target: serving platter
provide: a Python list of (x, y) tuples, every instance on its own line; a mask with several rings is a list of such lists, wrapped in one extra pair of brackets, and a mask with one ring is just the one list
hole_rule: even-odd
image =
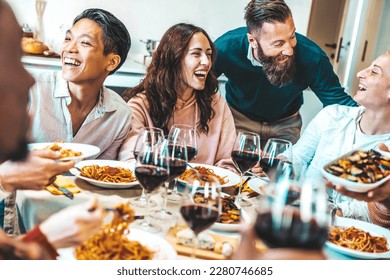
[[(355, 152), (362, 149), (355, 149), (339, 157), (325, 165), (322, 169), (322, 175), (330, 182), (335, 185), (339, 185), (350, 191), (362, 193), (369, 191), (381, 185), (385, 182), (390, 179), (390, 175), (387, 176), (373, 183), (362, 183), (356, 182), (331, 174), (327, 170), (331, 165), (337, 163), (340, 159), (344, 159), (349, 157)], [(375, 150), (385, 157), (390, 153), (386, 153), (379, 150), (379, 151)]]
[[(390, 242), (389, 244), (390, 236), (390, 231), (384, 228), (374, 224), (354, 219), (340, 217), (336, 217), (334, 224), (334, 226), (339, 227), (345, 228), (353, 226), (356, 228), (369, 232), (373, 236), (383, 236), (387, 238), (388, 248), (390, 248)], [(329, 241), (326, 241), (325, 245), (335, 251), (342, 254), (361, 259), (390, 259), (390, 251), (382, 253), (375, 253), (363, 252), (347, 248), (336, 244)]]
[(87, 159), (100, 153), (100, 148), (96, 146), (87, 144), (75, 143), (50, 142), (45, 142), (43, 143), (32, 143), (28, 144), (28, 148), (30, 151), (35, 150), (42, 150), (56, 144), (62, 147), (62, 149), (69, 149), (75, 152), (80, 152), (81, 154), (80, 156), (64, 157), (59, 159), (60, 161), (64, 161), (73, 160), (77, 162), (78, 162), (84, 159)]
[(128, 169), (134, 174), (134, 170), (135, 168), (133, 164), (126, 162), (110, 160), (86, 160), (80, 162), (75, 165), (76, 168), (69, 169), (71, 173), (78, 178), (83, 180), (95, 186), (103, 188), (112, 189), (119, 189), (130, 188), (139, 184), (138, 180), (131, 182), (122, 182), (118, 183), (110, 182), (105, 182), (89, 178), (81, 175), (80, 169), (85, 166), (97, 165), (101, 166), (120, 167)]

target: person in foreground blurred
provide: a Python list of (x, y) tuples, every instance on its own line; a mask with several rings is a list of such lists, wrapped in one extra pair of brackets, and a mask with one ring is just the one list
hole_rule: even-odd
[(140, 84), (127, 92), (125, 97), (130, 98), (128, 103), (133, 112), (132, 128), (128, 138), (122, 147), (122, 151), (132, 150), (140, 129), (144, 127), (157, 127), (163, 129), (166, 135), (173, 124), (185, 124), (196, 127), (198, 137), (198, 154), (195, 162), (226, 167), (235, 170), (231, 158), (231, 151), (236, 135), (234, 123), (231, 113), (224, 99), (218, 93), (218, 82), (215, 76), (210, 71), (216, 56), (215, 47), (205, 30), (191, 24), (179, 23), (168, 29), (163, 36), (148, 68), (146, 76)]
[[(375, 149), (381, 141), (389, 147), (390, 145), (390, 50), (381, 55), (367, 68), (357, 73), (357, 77), (359, 80), (359, 89), (353, 98), (361, 107), (351, 107), (339, 105), (335, 105), (329, 106), (320, 111), (315, 118), (311, 121), (298, 142), (293, 147), (293, 159), (294, 163), (308, 164), (307, 177), (321, 175), (321, 169), (325, 164), (350, 151), (357, 148), (366, 149)], [(340, 213), (345, 217), (349, 217), (367, 221), (371, 221), (369, 213), (369, 209), (366, 203), (341, 195), (337, 191), (332, 191), (331, 200), (336, 207), (340, 208)], [(378, 199), (386, 197), (381, 195)], [(371, 195), (375, 194), (371, 191)]]
[(101, 151), (95, 158), (117, 160), (120, 146), (130, 130), (131, 110), (117, 93), (107, 88), (103, 84), (106, 78), (120, 68), (126, 60), (131, 44), (130, 36), (124, 24), (111, 13), (101, 9), (87, 9), (75, 18), (72, 26), (66, 33), (61, 49), (62, 72), (43, 73), (36, 76), (36, 83), (30, 92), (30, 98), (29, 113), (32, 117), (32, 142), (53, 142), (58, 139), (67, 142), (82, 143), (98, 146)]
[(256, 250), (256, 244), (259, 240), (255, 232), (254, 225), (248, 225), (241, 228), (241, 241), (238, 248), (231, 258), (231, 259), (236, 260), (302, 260), (325, 260), (326, 258), (322, 250), (311, 250), (295, 248), (269, 248), (265, 250), (259, 251)]
[[(8, 160), (21, 161), (27, 156), (27, 131), (29, 124), (26, 108), (28, 101), (28, 91), (35, 81), (26, 71), (21, 62), (21, 49), (20, 45), (22, 32), (12, 11), (7, 3), (0, 0), (0, 96), (1, 100), (0, 105), (0, 163)], [(0, 259), (55, 259), (57, 254), (55, 249), (77, 245), (86, 240), (89, 236), (98, 231), (102, 222), (103, 214), (102, 207), (96, 200), (65, 209), (57, 213), (20, 238), (12, 238), (0, 229)], [(0, 195), (15, 190), (12, 186), (3, 187), (3, 176), (0, 174)], [(95, 211), (88, 211), (92, 207)]]
[(291, 10), (283, 0), (250, 0), (245, 9), (245, 15), (246, 27), (240, 27), (229, 31), (217, 38), (215, 42), (218, 52), (217, 59), (212, 68), (217, 76), (223, 73), (228, 79), (226, 86), (226, 99), (232, 111), (237, 131), (244, 130), (250, 131), (260, 134), (262, 149), (269, 138), (282, 138), (295, 144), (300, 136), (302, 122), (299, 110), (303, 103), (303, 91), (309, 87), (325, 107), (331, 104), (339, 104), (355, 106), (356, 104), (341, 86), (338, 78), (328, 58), (323, 50), (311, 40), (297, 32)]

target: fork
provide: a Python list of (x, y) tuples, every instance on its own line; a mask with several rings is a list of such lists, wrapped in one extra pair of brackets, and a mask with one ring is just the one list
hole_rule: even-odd
[(195, 175), (200, 179), (202, 179), (202, 175), (200, 174), (198, 170), (188, 163), (187, 164), (187, 165), (190, 169), (194, 171)]

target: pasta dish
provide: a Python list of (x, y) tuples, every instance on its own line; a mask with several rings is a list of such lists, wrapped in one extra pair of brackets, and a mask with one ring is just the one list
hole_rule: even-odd
[(97, 233), (81, 245), (76, 248), (76, 258), (80, 260), (150, 260), (153, 256), (153, 252), (141, 244), (137, 241), (130, 241), (126, 236), (129, 232), (129, 225), (134, 219), (134, 210), (127, 204), (121, 204), (116, 207), (112, 221), (108, 224), (104, 225), (100, 232)]
[(80, 167), (81, 172), (80, 175), (85, 177), (104, 182), (119, 183), (126, 183), (133, 182), (137, 180), (132, 171), (128, 169), (120, 167), (101, 166), (97, 165), (92, 165), (88, 166)]
[(352, 226), (344, 229), (336, 227), (330, 227), (329, 238), (328, 236), (329, 241), (343, 247), (363, 252), (376, 253), (381, 253), (389, 251), (387, 243), (387, 239), (385, 237), (373, 236), (369, 233)]
[[(221, 185), (228, 183), (230, 181), (225, 177), (220, 177), (219, 175), (215, 174), (214, 170), (212, 169), (200, 166), (195, 166), (197, 167), (193, 167), (200, 173), (201, 176), (211, 176), (217, 179)], [(187, 169), (186, 171), (182, 173), (179, 177), (179, 179), (185, 181), (189, 181), (194, 179), (198, 179), (198, 177), (196, 173), (191, 169)], [(204, 184), (202, 181), (201, 183), (202, 187)]]
[(58, 145), (64, 142), (61, 140), (57, 140), (52, 144), (50, 145), (45, 147), (44, 149), (48, 149), (54, 151), (59, 151), (61, 154), (60, 158), (74, 157), (81, 156), (82, 154), (81, 152), (70, 150), (72, 149), (62, 149), (64, 148), (60, 145)]

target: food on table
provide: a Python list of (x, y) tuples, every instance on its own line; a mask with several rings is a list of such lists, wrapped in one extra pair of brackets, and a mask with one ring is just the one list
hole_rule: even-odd
[(235, 196), (226, 196), (222, 198), (222, 212), (218, 221), (219, 222), (225, 224), (235, 224), (240, 223), (241, 219), (241, 211), (237, 206), (235, 203)]
[[(240, 222), (241, 218), (241, 211), (237, 206), (235, 203), (235, 196), (225, 196), (221, 199), (222, 207), (222, 208), (220, 216), (217, 222), (227, 224), (236, 224)], [(194, 202), (199, 203), (205, 203), (207, 199), (203, 197), (203, 193), (199, 192), (195, 193), (194, 200)]]
[(76, 258), (80, 260), (148, 260), (152, 259), (154, 253), (146, 247), (141, 244), (137, 241), (131, 241), (126, 237), (130, 232), (129, 225), (134, 219), (134, 210), (127, 204), (118, 204), (116, 207), (112, 221), (102, 227), (101, 231), (94, 235), (81, 245), (76, 248)]
[(357, 228), (352, 226), (347, 228), (331, 227), (329, 231), (329, 241), (340, 246), (359, 251), (373, 253), (381, 253), (389, 251), (388, 243), (386, 237), (373, 236), (369, 233)]
[[(214, 170), (210, 168), (199, 166), (195, 166), (197, 167), (193, 167), (200, 173), (201, 176), (211, 176), (217, 179), (220, 183), (220, 186), (229, 182), (229, 178), (228, 180), (227, 176), (223, 177), (218, 176), (220, 175), (215, 174)], [(187, 169), (186, 171), (182, 173), (179, 177), (180, 180), (187, 181), (191, 180), (199, 178), (198, 177), (198, 176), (195, 172), (195, 171), (191, 169)], [(204, 184), (204, 183), (202, 180), (201, 183), (202, 187)]]
[(34, 54), (43, 54), (44, 52), (49, 50), (49, 47), (41, 41), (38, 40), (33, 38), (24, 37), (23, 36), (21, 46), (22, 44), (22, 49), (25, 53)]
[(80, 175), (85, 177), (104, 182), (120, 183), (124, 183), (133, 182), (137, 180), (132, 171), (128, 169), (120, 167), (101, 166), (97, 165), (91, 165), (80, 168), (81, 172)]
[(71, 149), (65, 149), (60, 145), (64, 142), (61, 140), (57, 140), (52, 144), (50, 145), (45, 147), (44, 149), (49, 149), (53, 151), (59, 151), (61, 154), (60, 158), (75, 157), (81, 156), (82, 154), (83, 153), (78, 151), (74, 151)]
[(390, 158), (385, 157), (375, 150), (372, 149), (368, 151), (358, 150), (347, 156), (340, 159), (324, 168), (326, 171), (334, 175), (354, 182), (363, 183), (374, 183), (390, 175)]
[[(213, 236), (207, 231), (198, 234), (198, 239), (197, 248), (206, 250), (210, 250), (228, 257), (233, 253), (233, 246), (228, 242), (217, 242)], [(193, 243), (193, 238), (194, 236), (190, 228), (187, 228), (177, 231), (176, 236), (177, 242), (182, 245), (191, 247)]]

